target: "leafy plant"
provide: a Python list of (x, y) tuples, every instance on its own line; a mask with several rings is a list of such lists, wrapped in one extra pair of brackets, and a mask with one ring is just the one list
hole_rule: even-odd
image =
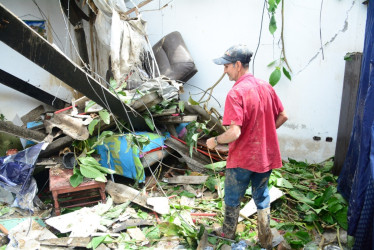
[(73, 187), (77, 187), (78, 186), (83, 182), (83, 178), (85, 177), (94, 179), (101, 182), (106, 182), (106, 177), (105, 179), (106, 174), (114, 174), (115, 172), (116, 171), (101, 166), (96, 160), (95, 158), (88, 156), (86, 157), (79, 157), (78, 159), (79, 169), (76, 167), (74, 167), (73, 174), (70, 178), (70, 182)]
[(332, 161), (325, 162), (323, 165), (314, 164), (310, 164), (289, 159), (289, 163), (285, 163), (281, 169), (274, 170), (270, 178), (269, 184), (279, 187), (287, 195), (282, 204), (275, 217), (280, 218), (284, 218), (282, 222), (275, 223), (276, 228), (288, 231), (284, 237), (292, 247), (299, 248), (303, 246), (311, 240), (309, 233), (304, 229), (309, 228), (313, 228), (321, 234), (325, 228), (340, 227), (347, 230), (347, 203), (343, 197), (337, 192), (336, 181), (337, 178), (331, 174), (331, 169), (333, 165)]
[(272, 62), (267, 66), (270, 67), (271, 67), (277, 64), (277, 65), (271, 74), (269, 78), (269, 83), (273, 86), (275, 86), (279, 81), (282, 75), (282, 73), (290, 80), (292, 79), (290, 74), (288, 70), (283, 66), (284, 60), (284, 58), (280, 58)]
[(7, 119), (5, 117), (1, 112), (0, 117), (0, 121), (5, 121)]
[(186, 126), (187, 131), (186, 138), (185, 137), (186, 142), (189, 147), (189, 151), (191, 158), (192, 156), (194, 146), (196, 149), (197, 147), (197, 142), (201, 133), (208, 135), (210, 131), (208, 130), (206, 126), (206, 122), (198, 123), (200, 122), (194, 121), (193, 121)]

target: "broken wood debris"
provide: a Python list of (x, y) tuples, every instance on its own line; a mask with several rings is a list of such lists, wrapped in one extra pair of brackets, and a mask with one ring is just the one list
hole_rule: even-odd
[(164, 178), (163, 181), (172, 184), (201, 184), (205, 183), (209, 176), (179, 176), (175, 177), (169, 178)]

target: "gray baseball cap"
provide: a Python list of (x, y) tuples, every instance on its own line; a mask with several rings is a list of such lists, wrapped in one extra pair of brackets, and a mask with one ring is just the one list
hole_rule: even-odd
[(213, 62), (218, 65), (222, 65), (230, 63), (234, 63), (237, 61), (239, 61), (244, 64), (249, 63), (253, 54), (247, 47), (248, 46), (244, 45), (238, 44), (240, 45), (235, 45), (231, 47), (226, 51), (222, 57), (214, 59)]

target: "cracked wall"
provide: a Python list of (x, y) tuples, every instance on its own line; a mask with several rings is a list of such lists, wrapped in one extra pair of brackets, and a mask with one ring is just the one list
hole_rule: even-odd
[[(287, 59), (293, 72), (291, 83), (283, 76), (275, 88), (281, 99), (289, 116), (287, 123), (278, 130), (279, 139), (283, 158), (290, 157), (311, 162), (320, 162), (334, 155), (335, 150), (345, 65), (344, 57), (347, 52), (362, 52), (363, 48), (366, 16), (366, 6), (355, 0), (344, 1), (334, 0), (324, 2), (321, 11), (321, 1), (310, 1), (290, 0), (285, 2), (285, 15), (284, 40)], [(222, 0), (191, 1), (185, 0), (172, 1), (163, 0), (149, 4), (143, 8), (142, 16), (148, 23), (148, 32), (152, 45), (170, 32), (178, 30), (182, 35), (199, 71), (184, 87), (186, 101), (191, 93), (196, 101), (199, 97), (199, 88), (206, 89), (215, 83), (222, 74), (223, 68), (213, 64), (212, 59), (221, 56), (230, 45), (241, 43), (246, 44), (254, 51), (258, 43), (263, 2), (241, 0), (230, 2)], [(255, 76), (267, 80), (273, 69), (267, 68), (268, 64), (279, 57), (281, 51), (280, 32), (281, 12), (278, 8), (276, 15), (278, 28), (273, 37), (268, 30), (269, 17), (265, 11), (261, 40), (255, 61)], [(222, 113), (226, 94), (233, 84), (226, 76), (212, 94), (218, 101), (211, 99), (210, 104)], [(157, 10), (166, 3), (170, 4), (161, 10)], [(313, 137), (320, 137), (320, 141), (315, 141)], [(331, 142), (325, 140), (331, 138)]]

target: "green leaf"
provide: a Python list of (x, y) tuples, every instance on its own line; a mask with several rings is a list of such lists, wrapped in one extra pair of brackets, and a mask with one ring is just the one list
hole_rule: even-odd
[(278, 59), (271, 62), (267, 65), (267, 67), (271, 67), (275, 65), (275, 64), (278, 60)]
[(96, 104), (97, 103), (91, 100), (87, 103), (87, 104), (85, 108), (85, 112), (87, 112), (89, 108)]
[(199, 105), (199, 103), (193, 100), (191, 96), (190, 95), (188, 102), (192, 105)]
[(269, 25), (269, 30), (271, 34), (275, 34), (273, 33), (275, 32), (277, 28), (276, 21), (274, 15), (275, 14), (272, 14)]
[(96, 125), (100, 122), (99, 121), (98, 119), (93, 119), (95, 120), (92, 120), (88, 126), (88, 130), (90, 135), (92, 135)]
[(99, 115), (102, 120), (103, 120), (105, 124), (109, 124), (110, 122), (110, 115), (108, 111), (106, 110), (101, 110), (100, 112), (99, 110)]
[(305, 203), (310, 205), (314, 205), (314, 201), (311, 200), (305, 197), (302, 193), (297, 190), (291, 190), (290, 192), (289, 190), (289, 195), (290, 195), (297, 200), (298, 200)]
[(154, 131), (155, 127), (154, 129), (154, 125), (152, 120), (149, 116), (145, 116), (143, 117), (146, 123), (151, 130)]
[(268, 4), (269, 6), (268, 11), (272, 13), (274, 13), (277, 7), (277, 5), (275, 1), (276, 0), (268, 0)]
[(276, 186), (281, 187), (289, 188), (292, 189), (293, 187), (293, 185), (287, 180), (283, 178), (278, 178), (276, 181)]
[(183, 191), (178, 195), (183, 196), (185, 196), (191, 198), (195, 197), (195, 195), (194, 194), (189, 192), (185, 190)]
[(208, 237), (208, 239), (207, 239), (209, 243), (213, 244), (211, 245), (216, 245), (217, 241), (217, 238), (215, 237)]
[(221, 162), (217, 162), (203, 166), (206, 168), (209, 169), (216, 171), (218, 171), (223, 170), (226, 165), (226, 161), (219, 161)]
[(326, 223), (331, 225), (334, 224), (334, 220), (332, 216), (330, 214), (326, 214), (322, 216), (322, 220)]
[(216, 188), (215, 187), (217, 184), (216, 178), (213, 176), (211, 176), (206, 180), (205, 184), (208, 189), (212, 192), (214, 192)]
[(83, 176), (87, 177), (88, 178), (92, 178), (94, 179), (98, 177), (103, 175), (100, 171), (93, 167), (92, 167), (85, 165), (80, 165), (80, 170)]
[(352, 57), (353, 53), (348, 53), (344, 56), (344, 60), (348, 61), (352, 60)]
[(140, 210), (137, 214), (139, 218), (140, 217), (142, 219), (146, 220), (148, 217), (148, 213), (141, 211)]
[(344, 208), (337, 212), (334, 216), (340, 226), (345, 230), (349, 229), (348, 228), (347, 217), (347, 213), (348, 209), (349, 208), (345, 207)]
[(179, 105), (178, 103), (179, 108), (182, 113), (184, 112), (185, 105), (184, 101), (179, 101)]
[(200, 134), (196, 133), (192, 135), (191, 139), (196, 142), (197, 142), (198, 138), (198, 135)]
[(87, 248), (91, 248), (95, 249), (102, 243), (109, 243), (113, 242), (113, 239), (108, 235), (103, 235), (105, 236), (101, 236), (92, 238), (91, 242), (87, 245)]
[(311, 238), (309, 234), (308, 233), (308, 232), (303, 231), (299, 231), (295, 233), (295, 236), (298, 238), (305, 244), (311, 241)]
[(74, 187), (76, 187), (80, 185), (83, 181), (83, 176), (81, 174), (77, 173), (73, 174), (70, 178), (70, 184)]
[(166, 222), (159, 224), (159, 229), (164, 235), (165, 236), (178, 236), (181, 229), (181, 227), (175, 224), (167, 222)]
[(110, 82), (109, 82), (111, 87), (114, 89), (117, 87), (117, 83), (115, 79), (111, 78), (110, 77)]
[(285, 67), (282, 67), (283, 73), (291, 82), (291, 75), (290, 74)]
[(116, 172), (115, 170), (104, 167), (97, 165), (93, 165), (90, 167), (93, 167), (97, 169), (101, 172), (109, 174), (115, 174)]
[(276, 68), (271, 74), (269, 79), (269, 83), (273, 86), (275, 86), (279, 81), (281, 77), (281, 72), (279, 68)]
[(308, 214), (304, 217), (304, 221), (312, 223), (310, 222), (312, 222), (318, 219), (318, 217), (314, 212), (310, 212), (312, 213)]

